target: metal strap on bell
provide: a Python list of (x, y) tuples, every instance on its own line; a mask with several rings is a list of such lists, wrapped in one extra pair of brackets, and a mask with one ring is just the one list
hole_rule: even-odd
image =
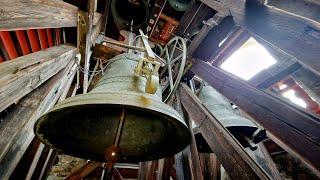
[[(183, 119), (172, 107), (167, 105), (161, 101), (161, 90), (158, 86), (157, 92), (153, 94), (145, 92), (147, 79), (141, 76), (136, 76), (134, 70), (138, 63), (139, 59), (132, 54), (122, 54), (110, 60), (110, 64), (107, 71), (98, 84), (91, 92), (66, 99), (58, 104), (36, 122), (34, 129), (36, 136), (44, 143), (67, 154), (82, 158), (105, 162), (107, 157), (111, 161), (113, 161), (114, 152), (121, 153), (117, 162), (136, 162), (153, 160), (171, 156), (182, 150), (189, 144), (190, 134), (189, 130)], [(112, 153), (106, 154), (111, 149)], [(116, 146), (120, 148), (113, 148)]]
[(205, 85), (199, 94), (199, 98), (203, 104), (208, 110), (223, 126), (227, 128), (236, 139), (245, 147), (250, 147), (253, 151), (255, 148), (254, 144), (260, 142), (266, 138), (266, 132), (260, 128), (252, 121), (239, 115), (232, 107), (229, 101), (212, 87), (208, 85)]

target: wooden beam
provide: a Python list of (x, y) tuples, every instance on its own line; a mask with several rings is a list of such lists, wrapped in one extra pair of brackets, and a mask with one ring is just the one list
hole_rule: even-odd
[(73, 59), (76, 53), (76, 48), (70, 46), (62, 45), (43, 50), (38, 52), (17, 58), (12, 61), (7, 61), (0, 64), (0, 111), (2, 111), (10, 105), (14, 103), (40, 85), (62, 69)]
[(93, 35), (93, 26), (94, 14), (96, 10), (97, 2), (97, 0), (88, 0), (88, 5), (87, 10), (88, 8), (88, 13), (81, 11), (79, 11), (79, 17), (77, 39), (77, 46), (81, 55), (81, 68), (82, 66), (84, 72), (82, 72), (80, 78), (82, 83), (83, 93), (87, 93), (88, 87), (89, 87), (88, 80), (88, 73), (90, 65), (90, 50), (93, 43), (92, 41), (95, 35)]
[(233, 32), (236, 27), (232, 16), (226, 12), (222, 13), (218, 12), (214, 17), (219, 16), (217, 17), (221, 16), (216, 22), (216, 26), (212, 28), (201, 42), (194, 53), (193, 52), (193, 57), (201, 59), (210, 59), (215, 52), (220, 48), (221, 42), (222, 42), (227, 38), (229, 34)]
[(33, 91), (19, 101), (14, 110), (7, 115), (4, 119), (0, 128), (0, 153), (0, 179), (7, 179), (13, 171), (13, 170), (21, 158), (31, 141), (34, 137), (33, 128), (35, 122), (41, 115), (49, 110), (58, 100), (61, 94), (64, 85), (71, 77), (70, 69), (75, 66), (74, 62), (70, 62), (66, 68), (62, 70), (56, 75)]
[[(316, 73), (320, 74), (320, 65), (319, 61), (320, 53), (320, 23), (294, 14), (275, 8), (270, 7), (256, 3), (247, 3), (243, 0), (221, 0), (220, 2), (230, 9), (232, 15), (236, 23), (249, 31), (254, 36), (261, 38), (265, 41), (279, 48), (283, 51), (297, 58), (300, 63), (311, 68)], [(200, 0), (206, 4), (210, 4), (211, 0)]]
[[(195, 138), (193, 133), (191, 130), (191, 141), (188, 148), (186, 149), (188, 153), (188, 159), (189, 163), (190, 171), (192, 178), (193, 179), (199, 180), (203, 180), (203, 176), (202, 174), (199, 155), (196, 144)], [(192, 129), (192, 123), (193, 119), (188, 116), (186, 116), (184, 115), (182, 107), (180, 94), (176, 93), (176, 106), (175, 104), (176, 109), (183, 118), (184, 119), (186, 119), (186, 123), (188, 124), (189, 129)]]
[(73, 172), (65, 178), (67, 179), (65, 180), (77, 180), (82, 179), (84, 178), (92, 172), (99, 167), (103, 166), (102, 165), (102, 163), (100, 162), (91, 161), (80, 168)]
[(279, 141), (283, 142), (283, 146), (286, 150), (291, 151), (310, 167), (312, 171), (313, 171), (319, 175), (320, 159), (320, 145), (319, 147), (320, 139), (320, 122), (319, 117), (309, 113), (280, 99), (260, 90), (256, 89), (240, 79), (214, 67), (207, 63), (202, 61), (196, 61), (191, 70), (222, 94), (237, 105), (252, 117), (272, 134), (277, 137)]
[(227, 37), (227, 38), (223, 44), (213, 53), (208, 57), (208, 61), (212, 63), (215, 66), (220, 66), (227, 58), (231, 56), (233, 52), (234, 52), (242, 46), (250, 37), (250, 33), (249, 33), (245, 30), (243, 28), (237, 27), (231, 35)]
[(253, 151), (247, 148), (248, 149), (245, 149), (250, 156), (257, 162), (273, 180), (279, 180), (283, 179), (280, 174), (278, 169), (277, 169), (276, 165), (273, 160), (269, 153), (262, 142), (258, 144), (257, 145), (257, 149)]
[(26, 1), (22, 0), (11, 0), (9, 1), (2, 1), (0, 9), (0, 30), (5, 31), (23, 29), (47, 28), (70, 27), (77, 25), (77, 14), (78, 8), (61, 0), (30, 0)]
[[(60, 28), (61, 27), (76, 27), (78, 19), (78, 7), (72, 5), (61, 0), (30, 0), (26, 1), (20, 0), (1, 1), (0, 14), (0, 31), (8, 31), (30, 29)], [(96, 13), (92, 24), (96, 25), (101, 16), (102, 15), (98, 13)]]
[(206, 140), (210, 147), (214, 152), (222, 165), (226, 168), (227, 171), (233, 179), (271, 179), (267, 175), (250, 157), (244, 150), (238, 141), (207, 111), (200, 101), (192, 91), (185, 85), (181, 84), (179, 88), (179, 91), (183, 107), (185, 108), (190, 118), (193, 119), (203, 136)]
[(267, 5), (276, 7), (277, 8), (296, 14), (313, 20), (320, 22), (320, 2), (317, 0), (293, 0), (295, 1), (289, 0), (268, 0)]
[(320, 103), (320, 78), (318, 75), (303, 67), (291, 75), (292, 78), (305, 90), (307, 94), (315, 100), (319, 105)]
[(199, 155), (201, 160), (203, 175), (205, 179), (215, 180), (219, 180), (221, 175), (220, 174), (220, 167), (221, 165), (218, 160), (215, 154), (213, 153), (200, 153)]
[(202, 42), (206, 37), (210, 31), (210, 30), (219, 25), (221, 21), (225, 18), (229, 16), (230, 15), (226, 12), (220, 12), (222, 13), (217, 13), (211, 18), (204, 22), (202, 27), (199, 33), (197, 34), (188, 47), (188, 55), (192, 55), (197, 49)]

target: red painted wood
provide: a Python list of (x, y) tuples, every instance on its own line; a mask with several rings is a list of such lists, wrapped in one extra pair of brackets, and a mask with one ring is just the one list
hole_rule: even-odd
[(36, 30), (34, 29), (29, 29), (31, 30), (27, 30), (27, 33), (31, 47), (32, 52), (35, 52), (40, 51), (40, 46)]
[(48, 45), (47, 38), (46, 30), (44, 29), (39, 29), (37, 30), (40, 43), (41, 49), (45, 49), (49, 47)]
[(50, 47), (54, 46), (53, 35), (52, 34), (52, 30), (50, 29), (46, 29), (47, 38), (49, 47)]
[(60, 45), (61, 43), (60, 30), (61, 29), (56, 28), (55, 31), (55, 41), (56, 45)]
[(22, 30), (17, 30), (19, 31), (15, 31), (20, 47), (22, 51), (23, 55), (26, 55), (31, 53), (28, 43), (27, 38), (24, 31)]
[(18, 57), (17, 51), (11, 37), (9, 32), (7, 31), (0, 31), (0, 37), (3, 44), (4, 48), (8, 55), (10, 60), (13, 59), (14, 59)]

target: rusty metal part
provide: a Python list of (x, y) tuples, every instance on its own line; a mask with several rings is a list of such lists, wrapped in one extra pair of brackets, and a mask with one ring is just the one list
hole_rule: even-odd
[(188, 145), (190, 138), (190, 132), (180, 115), (172, 107), (165, 104), (161, 101), (161, 90), (159, 87), (156, 94), (145, 93), (145, 86), (147, 80), (143, 77), (134, 75), (134, 69), (139, 58), (134, 56), (134, 54), (122, 54), (110, 60), (109, 68), (97, 85), (91, 92), (73, 97), (65, 100), (59, 103), (51, 110), (37, 121), (34, 128), (36, 136), (44, 143), (67, 154), (83, 158), (99, 161), (105, 161), (105, 153), (108, 148), (114, 145), (114, 140), (118, 127), (121, 113), (124, 108), (126, 112), (126, 116), (119, 144), (121, 151), (121, 156), (118, 162), (135, 162), (152, 160), (171, 156), (180, 151)]
[(257, 125), (250, 120), (243, 117), (236, 113), (236, 112), (232, 107), (229, 101), (219, 93), (215, 89), (208, 85), (205, 85), (202, 89), (199, 94), (199, 98), (203, 104), (209, 111), (222, 125), (228, 129), (231, 133), (244, 147), (248, 147), (254, 149), (253, 143), (258, 143), (266, 138), (266, 132), (258, 127)]

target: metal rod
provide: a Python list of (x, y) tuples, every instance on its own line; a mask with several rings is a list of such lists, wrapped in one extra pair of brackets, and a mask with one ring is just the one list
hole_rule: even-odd
[(145, 48), (134, 46), (129, 45), (116, 42), (112, 41), (105, 41), (103, 42), (118, 46), (122, 47), (126, 47), (127, 48), (137, 50), (146, 52), (145, 51), (147, 50)]
[(122, 132), (124, 124), (124, 123), (126, 116), (125, 108), (123, 108), (120, 118), (120, 120), (119, 125), (117, 130), (115, 139), (114, 144), (115, 146), (119, 146)]

